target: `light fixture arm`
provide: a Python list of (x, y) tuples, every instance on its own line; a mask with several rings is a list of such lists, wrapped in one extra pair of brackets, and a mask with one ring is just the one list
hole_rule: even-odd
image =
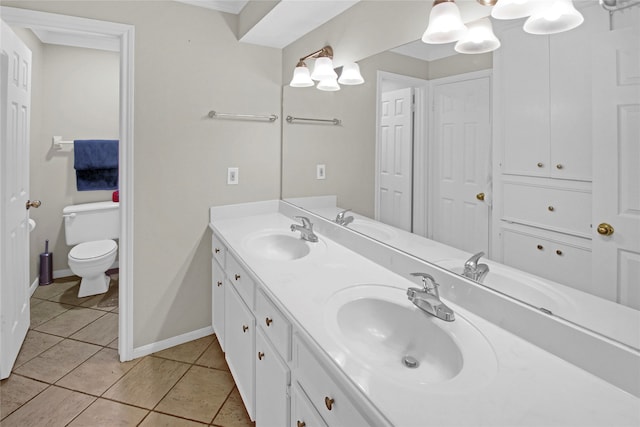
[[(333, 59), (333, 50), (331, 46), (326, 46), (321, 49), (305, 56), (300, 58), (299, 62), (303, 62), (308, 59), (312, 58), (327, 57), (331, 59)], [(450, 0), (446, 0), (444, 1), (448, 1)]]

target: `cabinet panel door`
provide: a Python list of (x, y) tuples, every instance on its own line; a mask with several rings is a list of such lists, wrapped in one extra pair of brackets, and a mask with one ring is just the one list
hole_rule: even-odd
[(263, 291), (258, 291), (256, 298), (256, 321), (264, 332), (266, 337), (273, 343), (279, 354), (286, 361), (290, 360), (291, 330), (291, 325), (287, 318), (276, 308)]
[(297, 383), (292, 384), (291, 397), (291, 427), (327, 427), (326, 424), (309, 401), (307, 396)]
[(501, 48), (496, 52), (497, 66), (500, 71), (495, 82), (502, 105), (501, 110), (496, 112), (502, 117), (503, 173), (523, 175), (548, 176), (549, 172), (549, 47), (549, 36), (532, 35), (524, 32), (521, 27), (505, 30)]
[(290, 380), (289, 368), (282, 362), (277, 353), (265, 337), (263, 332), (258, 328), (256, 335), (256, 353), (255, 357), (256, 371), (256, 427), (272, 427), (288, 425), (290, 412), (287, 390)]
[(215, 233), (212, 237), (212, 252), (213, 256), (217, 261), (222, 268), (225, 268), (226, 248), (219, 237)]
[(584, 24), (572, 30), (550, 36), (550, 63), (551, 71), (550, 84), (551, 162), (549, 170), (551, 177), (558, 178), (590, 181), (592, 177), (592, 78), (591, 55), (594, 38), (608, 30), (608, 14), (603, 12), (599, 5), (594, 1), (594, 5), (582, 8), (581, 12), (585, 18)]
[(230, 287), (225, 292), (225, 329), (226, 359), (250, 418), (255, 420), (255, 365), (254, 361), (255, 347), (255, 319), (235, 290)]
[(225, 351), (225, 335), (224, 331), (225, 323), (225, 276), (224, 271), (215, 258), (212, 261), (212, 325), (217, 338), (223, 351)]

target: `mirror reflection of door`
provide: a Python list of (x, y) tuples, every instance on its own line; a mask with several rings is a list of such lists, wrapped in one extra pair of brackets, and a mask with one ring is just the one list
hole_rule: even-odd
[(436, 82), (433, 91), (434, 104), (433, 139), (431, 145), (430, 165), (432, 184), (429, 198), (430, 212), (430, 235), (432, 239), (472, 253), (483, 251), (489, 255), (489, 232), (491, 192), (490, 161), (491, 146), (490, 115), (490, 77), (486, 76), (476, 78), (462, 77), (457, 81), (442, 83)]

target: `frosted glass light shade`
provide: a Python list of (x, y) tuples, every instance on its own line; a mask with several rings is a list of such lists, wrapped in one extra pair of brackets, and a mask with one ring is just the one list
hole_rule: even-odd
[(459, 40), (465, 33), (468, 30), (462, 21), (458, 7), (452, 2), (447, 1), (433, 6), (430, 13), (429, 22), (428, 26), (422, 38), (423, 43), (438, 44), (448, 43)]
[(327, 79), (320, 81), (317, 85), (317, 89), (324, 91), (336, 91), (340, 90), (340, 86), (335, 78), (331, 79)]
[(492, 51), (500, 47), (500, 42), (493, 32), (492, 24), (489, 18), (485, 17), (473, 22), (467, 24), (468, 32), (455, 44), (455, 51), (466, 54), (478, 54)]
[(337, 79), (337, 74), (333, 68), (333, 62), (331, 58), (327, 57), (318, 57), (315, 61), (313, 72), (311, 74), (311, 80), (321, 81), (331, 79)]
[(498, 0), (495, 6), (493, 6), (491, 13), (491, 17), (498, 19), (516, 19), (526, 17), (532, 15), (541, 6), (539, 5), (545, 1), (537, 0)]
[(290, 83), (290, 87), (309, 87), (314, 85), (314, 83), (310, 76), (309, 69), (305, 66), (299, 66), (294, 69), (293, 77)]
[(338, 83), (348, 85), (356, 85), (364, 83), (364, 80), (360, 72), (358, 64), (354, 63), (349, 63), (344, 65), (339, 80), (338, 78)]
[(532, 16), (528, 18), (523, 27), (524, 31), (528, 33), (540, 35), (557, 33), (570, 30), (582, 24), (584, 20), (583, 16), (574, 7), (572, 0), (553, 0), (550, 2), (546, 3), (546, 7), (537, 10)]

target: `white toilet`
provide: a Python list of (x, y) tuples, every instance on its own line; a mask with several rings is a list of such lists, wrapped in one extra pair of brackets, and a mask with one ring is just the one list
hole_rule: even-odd
[(118, 251), (117, 243), (113, 239), (118, 239), (120, 229), (119, 206), (117, 202), (106, 201), (101, 202), (73, 205), (63, 208), (63, 214), (65, 226), (65, 236), (67, 245), (75, 245), (71, 250), (68, 257), (68, 263), (71, 271), (82, 279), (78, 294), (78, 298), (104, 293), (109, 289), (110, 277), (105, 274), (115, 261)]

